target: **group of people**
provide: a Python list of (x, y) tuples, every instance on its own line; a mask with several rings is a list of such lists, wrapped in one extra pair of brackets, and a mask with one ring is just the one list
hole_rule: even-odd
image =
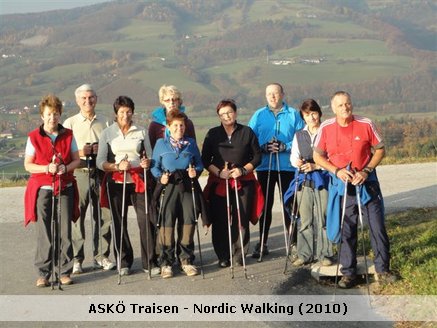
[[(247, 126), (237, 122), (237, 103), (231, 99), (222, 99), (215, 108), (220, 124), (206, 133), (201, 152), (197, 145), (194, 124), (186, 115), (181, 92), (174, 86), (163, 85), (158, 92), (161, 106), (153, 110), (149, 127), (137, 126), (133, 120), (135, 104), (128, 96), (118, 96), (113, 104), (114, 122), (96, 112), (97, 94), (90, 84), (81, 85), (74, 93), (80, 112), (61, 123), (62, 103), (56, 96), (48, 95), (39, 104), (43, 125), (29, 133), (26, 146), (25, 167), (31, 174), (25, 195), (25, 222), (36, 222), (37, 247), (34, 265), (38, 273), (37, 287), (48, 287), (50, 277), (65, 285), (72, 284), (71, 274), (83, 273), (85, 230), (85, 219), (90, 213), (94, 265), (105, 270), (117, 268), (120, 276), (129, 275), (134, 261), (133, 248), (129, 238), (127, 214), (129, 205), (134, 207), (139, 228), (142, 268), (150, 276), (173, 277), (176, 265), (188, 276), (197, 275), (194, 238), (199, 216), (204, 227), (212, 226), (212, 244), (221, 268), (245, 264), (245, 258), (249, 252), (250, 224), (259, 224), (259, 240), (252, 252), (252, 257), (259, 258), (269, 255), (268, 241), (276, 184), (279, 189), (286, 248), (290, 248), (295, 233), (297, 256), (292, 265), (301, 266), (318, 260), (322, 266), (334, 263), (332, 243), (341, 243), (339, 258), (342, 276), (338, 286), (348, 289), (356, 284), (358, 206), (369, 224), (376, 271), (384, 281), (394, 281), (395, 277), (390, 271), (389, 242), (384, 223), (383, 204), (375, 169), (384, 156), (384, 143), (371, 120), (354, 115), (350, 94), (341, 91), (332, 95), (331, 104), (335, 117), (321, 123), (322, 111), (314, 99), (305, 100), (298, 111), (286, 103), (283, 87), (278, 82), (266, 86), (267, 104), (252, 115)], [(205, 168), (209, 173), (207, 183), (203, 190), (197, 180)], [(113, 243), (115, 263), (109, 259), (111, 239)], [(55, 262), (58, 266), (57, 273), (53, 270)]]

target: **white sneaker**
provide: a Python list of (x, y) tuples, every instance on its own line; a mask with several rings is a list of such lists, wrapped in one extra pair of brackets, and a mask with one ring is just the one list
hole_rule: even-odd
[(126, 267), (122, 268), (121, 267), (120, 274), (122, 276), (126, 276), (130, 275), (130, 269)]
[(171, 266), (164, 266), (162, 267), (161, 268), (161, 276), (164, 280), (165, 279), (173, 277), (173, 273), (172, 268)]
[[(157, 276), (161, 274), (161, 268), (159, 267), (152, 267), (151, 270), (151, 276)], [(146, 274), (148, 274), (149, 273), (147, 269), (143, 269)]]
[(194, 265), (188, 264), (186, 265), (182, 265), (182, 269), (184, 273), (188, 276), (193, 276), (198, 275), (198, 271), (196, 267)]
[(73, 267), (72, 274), (79, 274), (83, 273), (83, 271), (82, 264), (78, 261), (74, 261)]
[(104, 257), (99, 260), (95, 261), (99, 267), (103, 269), (104, 270), (111, 270), (115, 268), (115, 263), (110, 261), (107, 257)]

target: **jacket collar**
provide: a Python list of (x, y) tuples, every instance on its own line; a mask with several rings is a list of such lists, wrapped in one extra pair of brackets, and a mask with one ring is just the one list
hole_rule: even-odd
[[(58, 128), (57, 128), (59, 136), (60, 135), (61, 135), (65, 133), (66, 129), (60, 124), (58, 124)], [(43, 126), (43, 124), (41, 124), (41, 126), (39, 128), (39, 134), (42, 136), (47, 136), (47, 134), (44, 129)]]

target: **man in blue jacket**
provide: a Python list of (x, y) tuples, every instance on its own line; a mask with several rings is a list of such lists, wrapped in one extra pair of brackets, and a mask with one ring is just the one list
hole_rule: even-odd
[[(268, 255), (269, 252), (267, 247), (268, 235), (272, 219), (272, 210), (274, 199), (274, 193), (275, 185), (279, 183), (279, 178), (282, 186), (282, 194), (284, 194), (294, 177), (294, 170), (289, 161), (292, 142), (295, 132), (303, 128), (305, 124), (298, 111), (287, 104), (284, 100), (284, 91), (282, 86), (278, 83), (271, 83), (266, 88), (266, 93), (267, 105), (257, 110), (250, 119), (248, 126), (252, 128), (258, 139), (263, 152), (261, 164), (256, 169), (258, 180), (261, 186), (266, 202), (265, 211), (260, 220), (260, 241), (256, 246), (252, 256), (254, 258), (259, 258), (261, 251), (261, 244), (263, 244), (263, 255)], [(290, 222), (288, 215), (285, 210), (286, 224)]]

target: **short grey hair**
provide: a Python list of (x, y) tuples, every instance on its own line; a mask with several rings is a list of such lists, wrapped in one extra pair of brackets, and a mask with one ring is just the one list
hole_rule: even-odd
[(173, 85), (165, 85), (165, 84), (161, 86), (158, 93), (160, 103), (164, 105), (165, 104), (164, 99), (167, 96), (173, 96), (180, 99), (180, 104), (181, 106), (183, 102), (181, 93), (177, 87)]
[(96, 93), (92, 85), (90, 84), (82, 84), (82, 85), (78, 87), (75, 91), (75, 97), (77, 98), (81, 92), (88, 91), (94, 92), (93, 93), (95, 96), (96, 94)]

